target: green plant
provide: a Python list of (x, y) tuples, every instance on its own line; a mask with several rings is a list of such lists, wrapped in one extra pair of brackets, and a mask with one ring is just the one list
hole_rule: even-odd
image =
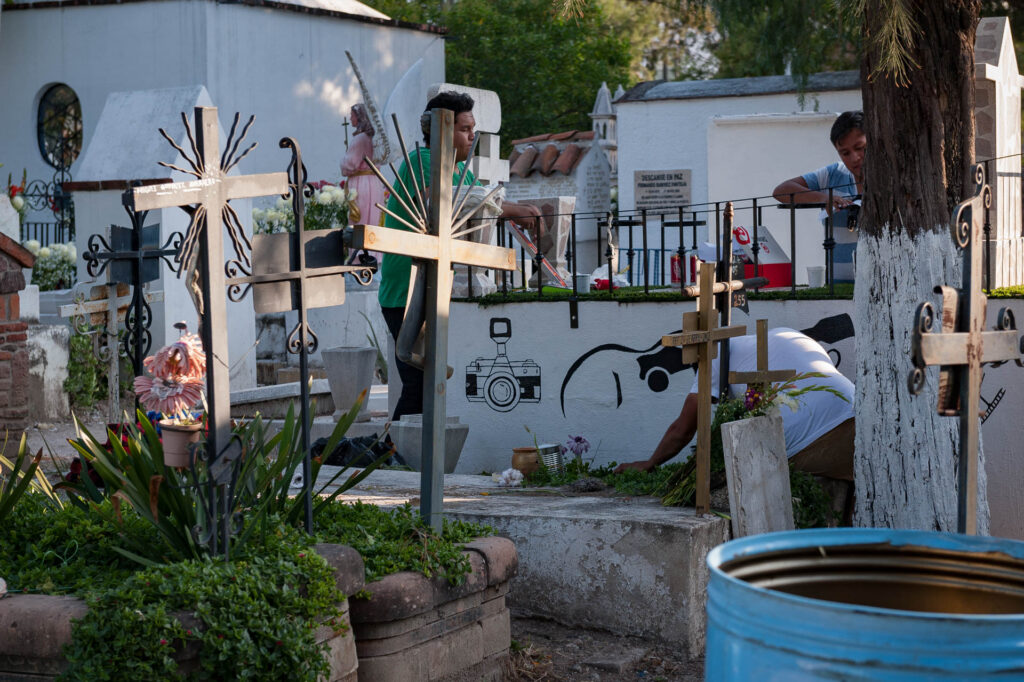
[[(304, 230), (320, 230), (346, 226), (356, 197), (356, 191), (344, 188), (344, 181), (337, 186), (325, 181), (311, 183), (313, 190), (304, 203)], [(254, 208), (252, 213), (255, 234), (270, 234), (295, 231), (295, 217), (291, 200), (287, 198), (279, 198), (273, 206), (267, 209)]]
[[(198, 540), (214, 530), (201, 498), (208, 486), (209, 473), (203, 460), (192, 469), (182, 471), (164, 466), (160, 438), (150, 420), (141, 411), (137, 413), (139, 427), (129, 424), (124, 426), (128, 437), (124, 439), (108, 430), (109, 449), (77, 422), (80, 436), (72, 445), (103, 479), (105, 492), (101, 492), (86, 475), (77, 484), (61, 486), (73, 494), (77, 504), (87, 504), (110, 496), (111, 508), (97, 508), (108, 520), (121, 521), (121, 502), (126, 502), (156, 530), (159, 542), (126, 534), (120, 552), (125, 556), (146, 565), (206, 557), (208, 548)], [(230, 512), (239, 526), (232, 540), (231, 553), (243, 550), (246, 545), (272, 532), (276, 518), (297, 527), (303, 521), (304, 503), (302, 497), (290, 494), (291, 481), (303, 460), (298, 420), (291, 406), (279, 431), (268, 438), (266, 427), (260, 417), (236, 425), (233, 432), (243, 446)], [(362, 480), (391, 454), (387, 453), (369, 466), (343, 480), (330, 495), (325, 494), (347, 471), (343, 467), (314, 493), (313, 517), (336, 497)], [(356, 416), (365, 396), (365, 392), (348, 413), (341, 418), (329, 438), (325, 452), (333, 451)], [(313, 458), (311, 472), (315, 482), (322, 465), (320, 458)]]
[(5, 433), (3, 445), (0, 449), (0, 527), (22, 497), (30, 490), (40, 494), (53, 505), (59, 507), (61, 503), (49, 482), (38, 468), (42, 457), (42, 450), (30, 458), (25, 435), (21, 436), (17, 454), (13, 462), (1, 454), (6, 451), (9, 434)]
[(316, 629), (323, 621), (337, 627), (337, 603), (344, 598), (335, 587), (333, 570), (310, 549), (308, 538), (280, 523), (273, 534), (251, 554), (227, 563), (196, 559), (140, 571), (113, 588), (88, 596), (89, 613), (74, 623), (71, 642), (64, 650), (69, 665), (61, 679), (73, 680), (90, 679), (125, 680), (181, 678), (174, 653), (192, 642), (200, 644), (199, 668), (191, 677), (212, 680), (241, 679), (280, 679), (315, 680), (327, 674), (326, 646), (316, 642)]
[(62, 384), (73, 407), (90, 408), (98, 401), (108, 398), (107, 367), (94, 350), (94, 335), (104, 333), (102, 326), (87, 324), (75, 326), (69, 340), (68, 376)]
[(392, 573), (405, 570), (416, 570), (429, 577), (442, 576), (454, 585), (463, 582), (470, 569), (469, 561), (461, 551), (461, 544), (483, 535), (494, 535), (494, 530), (488, 527), (445, 518), (440, 536), (407, 504), (392, 510), (384, 510), (375, 505), (357, 502), (351, 504), (334, 502), (325, 507), (317, 517), (315, 524), (317, 541), (341, 543), (355, 548), (363, 558), (367, 581), (371, 582)]
[(388, 376), (388, 365), (387, 360), (382, 350), (382, 346), (379, 341), (369, 317), (362, 310), (359, 314), (363, 316), (369, 330), (367, 337), (368, 342), (376, 349), (375, 370), (378, 380), (382, 384), (387, 384)]

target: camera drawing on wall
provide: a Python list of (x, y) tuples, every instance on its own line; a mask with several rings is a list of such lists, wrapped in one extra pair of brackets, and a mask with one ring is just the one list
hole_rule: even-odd
[(507, 412), (514, 408), (521, 402), (539, 403), (541, 396), (541, 367), (534, 361), (529, 359), (512, 361), (507, 356), (506, 345), (512, 334), (510, 318), (490, 318), (490, 338), (497, 344), (497, 355), (492, 358), (479, 357), (466, 367), (466, 398), (471, 402), (486, 402), (494, 411)]

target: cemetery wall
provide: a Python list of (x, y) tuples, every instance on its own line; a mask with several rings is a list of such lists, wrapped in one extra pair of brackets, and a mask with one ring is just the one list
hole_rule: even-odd
[[(82, 108), (84, 148), (88, 146), (108, 93), (204, 84), (226, 120), (236, 111), (257, 116), (249, 139), (262, 142), (242, 163), (243, 173), (283, 170), (289, 158), (276, 142), (287, 134), (299, 140), (312, 179), (339, 179), (345, 138), (341, 123), (362, 96), (343, 50), (351, 50), (381, 106), (404, 72), (420, 59), (422, 86), (444, 80), (444, 45), (437, 33), (301, 12), (213, 2), (179, 0), (168, 2), (133, 2), (92, 6), (55, 3), (49, 8), (11, 8), (5, 12), (0, 50), (0, 91), (5, 92), (4, 107), (0, 108), (0, 144), (7, 170), (27, 169), (29, 178), (50, 179), (54, 171), (43, 163), (36, 140), (36, 109), (43, 92), (54, 83), (68, 84), (78, 95)], [(403, 116), (418, 117), (419, 108)], [(74, 179), (77, 164), (70, 169)]]
[[(509, 467), (513, 447), (533, 445), (533, 432), (540, 442), (562, 443), (571, 435), (583, 435), (593, 446), (587, 457), (597, 465), (649, 458), (668, 425), (678, 415), (695, 373), (680, 366), (678, 350), (660, 348), (661, 335), (681, 330), (681, 313), (693, 306), (665, 303), (581, 302), (579, 309), (579, 329), (570, 329), (567, 303), (509, 304), (485, 308), (472, 303), (453, 302), (449, 338), (449, 362), (456, 370), (449, 382), (447, 412), (471, 426), (456, 473), (499, 471)], [(1024, 391), (1020, 379), (1021, 369), (1012, 363), (987, 369), (981, 395), (993, 407), (982, 429), (986, 454), (993, 535), (1024, 539), (1024, 484), (1019, 475), (1019, 418), (1024, 412)], [(856, 343), (849, 331), (852, 327), (853, 301), (752, 301), (749, 315), (735, 309), (733, 323), (746, 325), (752, 334), (756, 318), (768, 318), (770, 327), (831, 329), (838, 338), (825, 346), (843, 374), (855, 381)], [(539, 400), (522, 400), (511, 406), (486, 401), (484, 389), (490, 376), (507, 372), (517, 384), (539, 382)], [(497, 345), (489, 336), (491, 320), (508, 318), (512, 334), (506, 344), (506, 357), (498, 356)], [(1009, 301), (1017, 319), (1024, 319), (1024, 301)], [(994, 302), (989, 306), (990, 328), (1004, 302)], [(481, 388), (477, 395), (467, 395), (472, 384)]]

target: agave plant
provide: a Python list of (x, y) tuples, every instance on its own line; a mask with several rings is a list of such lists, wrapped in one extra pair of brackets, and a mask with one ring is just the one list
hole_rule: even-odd
[[(4, 525), (6, 518), (11, 512), (17, 502), (29, 491), (44, 495), (53, 506), (61, 508), (62, 504), (53, 487), (39, 468), (42, 457), (42, 448), (30, 459), (25, 435), (22, 434), (17, 454), (13, 462), (0, 454), (0, 526)], [(7, 438), (5, 434), (4, 445), (0, 450), (2, 454), (6, 450)]]

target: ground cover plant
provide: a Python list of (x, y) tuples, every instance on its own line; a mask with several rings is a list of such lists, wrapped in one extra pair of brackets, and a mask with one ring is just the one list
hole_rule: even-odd
[[(577, 293), (576, 298), (581, 301), (613, 301), (621, 303), (651, 302), (695, 301), (693, 297), (683, 296), (677, 287), (657, 288), (653, 287), (646, 294), (642, 286), (622, 287), (610, 292), (606, 290), (593, 290), (587, 293)], [(536, 290), (519, 289), (510, 290), (506, 293), (500, 290), (484, 296), (454, 300), (474, 302), (484, 308), (509, 303), (554, 302), (568, 301), (573, 295), (572, 290), (553, 287), (544, 287), (539, 298)], [(794, 293), (788, 288), (747, 293), (748, 300), (795, 300), (844, 299), (853, 300), (853, 285), (848, 283), (836, 283), (834, 287), (834, 293), (830, 293), (828, 287), (813, 288), (801, 287)]]
[[(408, 506), (389, 511), (368, 505), (342, 503), (336, 496), (373, 470), (368, 467), (342, 479), (335, 492), (317, 497), (314, 506), (315, 535), (302, 532), (303, 500), (292, 494), (292, 480), (302, 458), (296, 417), (290, 412), (279, 432), (271, 436), (260, 418), (234, 425), (244, 448), (233, 500), (231, 562), (210, 553), (201, 538), (213, 529), (202, 502), (205, 462), (180, 470), (163, 465), (159, 430), (141, 411), (136, 422), (108, 431), (103, 443), (83, 429), (74, 445), (92, 473), (59, 485), (60, 496), (39, 482), (34, 469), (0, 480), (0, 501), (8, 501), (6, 518), (0, 526), (0, 571), (13, 595), (27, 592), (79, 596), (89, 604), (89, 613), (73, 624), (72, 641), (63, 652), (69, 664), (63, 680), (205, 679), (319, 680), (329, 671), (324, 646), (314, 639), (319, 624), (337, 625), (338, 605), (346, 597), (337, 591), (332, 568), (311, 549), (315, 541), (346, 542), (364, 554), (368, 582), (403, 569), (462, 583), (471, 567), (459, 544), (493, 530), (448, 520), (440, 537)], [(329, 453), (358, 412), (359, 402), (328, 439)], [(179, 670), (183, 650), (201, 651), (197, 670)], [(335, 484), (345, 471), (341, 469), (328, 485)]]

